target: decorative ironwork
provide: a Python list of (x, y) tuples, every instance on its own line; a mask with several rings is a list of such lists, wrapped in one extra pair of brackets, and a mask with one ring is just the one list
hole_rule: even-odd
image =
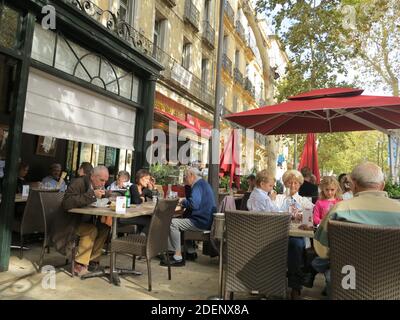
[(138, 93), (133, 86), (135, 76), (131, 71), (127, 71), (117, 67), (100, 54), (93, 52), (89, 52), (82, 47), (67, 39), (60, 33), (55, 33), (49, 30), (43, 30), (38, 24), (35, 29), (34, 47), (43, 47), (43, 41), (47, 41), (48, 37), (43, 35), (41, 32), (52, 33), (54, 38), (52, 47), (46, 47), (52, 55), (48, 60), (48, 54), (42, 56), (40, 52), (35, 52), (31, 57), (54, 68), (60, 70), (97, 86), (107, 91), (130, 100), (137, 102)]
[(152, 50), (153, 46), (152, 42), (148, 39), (142, 34), (131, 26), (126, 22), (118, 18), (114, 13), (109, 10), (103, 10), (90, 0), (67, 0), (67, 1), (86, 14), (91, 17), (110, 31), (116, 35), (129, 43), (132, 47), (136, 49), (140, 52), (148, 56), (152, 57)]
[(244, 81), (245, 85), (245, 90), (247, 90), (254, 99), (255, 97), (255, 87), (250, 80), (246, 77)]
[(176, 6), (176, 1), (174, 0), (165, 0), (163, 1), (167, 3), (166, 4), (170, 7), (171, 7), (171, 8)]
[(240, 38), (241, 38), (244, 43), (246, 43), (245, 29), (244, 28), (240, 21), (236, 21), (235, 29), (237, 33), (238, 33)]
[(214, 30), (209, 22), (210, 21), (205, 20), (204, 22), (203, 20), (203, 27), (202, 38), (210, 47), (214, 49), (215, 47), (215, 30)]
[(227, 16), (228, 20), (234, 25), (234, 11), (228, 0), (225, 0), (224, 7), (224, 12)]
[(235, 83), (237, 83), (243, 86), (243, 76), (242, 74), (236, 66), (234, 69), (234, 79)]
[(195, 29), (197, 31), (199, 31), (199, 21), (200, 13), (199, 11), (191, 0), (186, 0), (185, 4), (184, 17), (185, 21), (189, 22)]
[(225, 71), (231, 76), (232, 74), (232, 62), (228, 57), (226, 54), (223, 54), (222, 66)]

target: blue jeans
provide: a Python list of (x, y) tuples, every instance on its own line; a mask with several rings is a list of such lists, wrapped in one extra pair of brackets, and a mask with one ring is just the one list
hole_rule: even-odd
[(304, 279), (304, 275), (302, 269), (304, 265), (304, 258), (305, 242), (304, 238), (296, 237), (289, 237), (288, 256), (288, 261), (287, 259), (288, 265), (288, 287), (295, 289), (301, 290)]

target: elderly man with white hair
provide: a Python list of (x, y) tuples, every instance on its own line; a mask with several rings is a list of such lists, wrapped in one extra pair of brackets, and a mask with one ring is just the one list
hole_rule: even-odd
[[(110, 228), (95, 217), (91, 216), (77, 214), (73, 216), (75, 218), (70, 228), (66, 226), (71, 232), (75, 232), (79, 237), (79, 243), (77, 253), (75, 259), (75, 268), (74, 273), (81, 276), (88, 272), (89, 262), (94, 270), (97, 268), (99, 263), (98, 261), (101, 255), (103, 246), (109, 234)], [(84, 207), (106, 196), (106, 192), (104, 187), (109, 178), (109, 174), (108, 169), (104, 166), (97, 166), (92, 171), (90, 176), (84, 176), (74, 179), (66, 191), (63, 199), (62, 206), (66, 213), (69, 209)]]
[[(201, 173), (197, 168), (191, 167), (185, 171), (185, 182), (187, 186), (191, 186), (190, 195), (187, 195), (185, 200), (183, 200), (181, 204), (184, 209), (185, 207), (185, 218), (174, 218), (171, 223), (169, 241), (169, 250), (173, 251), (174, 253), (170, 260), (171, 266), (184, 266), (186, 262), (182, 259), (181, 244), (181, 231), (199, 231), (210, 230), (213, 220), (213, 215), (216, 211), (216, 206), (213, 191), (208, 182), (201, 178)], [(161, 266), (167, 266), (166, 261), (161, 261)]]
[(400, 202), (388, 198), (387, 193), (383, 191), (385, 185), (383, 172), (380, 167), (373, 163), (369, 162), (364, 162), (355, 167), (351, 173), (351, 177), (353, 184), (353, 190), (354, 198), (340, 202), (335, 205), (321, 222), (316, 232), (314, 239), (314, 246), (316, 251), (320, 258), (316, 258), (313, 262), (313, 266), (317, 271), (325, 273), (328, 285), (330, 279), (329, 268), (329, 259), (328, 223), (331, 219), (363, 224), (385, 226), (400, 226)]

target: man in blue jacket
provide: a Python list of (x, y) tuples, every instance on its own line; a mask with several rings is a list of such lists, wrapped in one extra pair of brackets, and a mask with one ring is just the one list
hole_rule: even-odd
[[(211, 186), (205, 180), (201, 178), (201, 173), (197, 168), (191, 167), (185, 171), (185, 184), (191, 187), (190, 196), (181, 202), (181, 206), (185, 209), (185, 213), (190, 212), (185, 218), (174, 218), (171, 223), (169, 241), (169, 250), (174, 251), (175, 252), (170, 262), (171, 266), (184, 266), (186, 262), (182, 259), (181, 244), (181, 231), (199, 231), (210, 230), (213, 220), (213, 215), (216, 211), (215, 198)], [(161, 265), (166, 266), (165, 261), (161, 261)]]

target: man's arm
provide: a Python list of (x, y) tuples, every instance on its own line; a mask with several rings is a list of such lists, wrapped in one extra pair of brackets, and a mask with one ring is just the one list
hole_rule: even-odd
[(334, 219), (335, 219), (336, 215), (336, 212), (332, 211), (331, 212), (327, 214), (323, 220), (321, 222), (315, 234), (314, 239), (314, 248), (319, 257), (324, 258), (328, 258), (329, 254), (328, 228), (328, 224), (329, 220)]
[(197, 210), (200, 208), (201, 200), (201, 188), (195, 185), (192, 190), (191, 195), (188, 199), (186, 199), (182, 202), (182, 206), (189, 209), (193, 210)]
[(69, 210), (73, 208), (77, 208), (84, 207), (96, 201), (96, 197), (93, 189), (89, 188), (85, 191), (85, 183), (78, 178), (72, 181), (72, 182), (66, 191), (63, 199), (62, 206), (64, 210)]

